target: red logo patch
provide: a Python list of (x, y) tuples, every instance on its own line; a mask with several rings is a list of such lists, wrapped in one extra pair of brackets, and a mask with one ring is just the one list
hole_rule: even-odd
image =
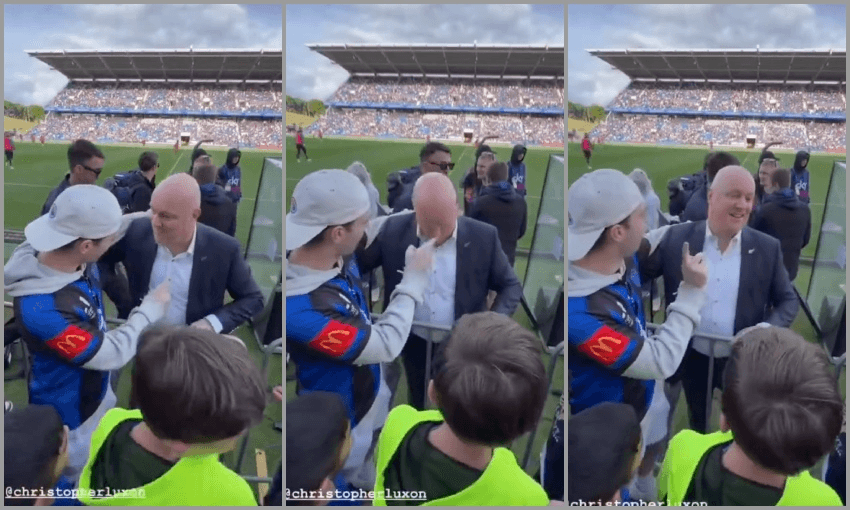
[(358, 329), (351, 325), (334, 320), (330, 320), (328, 324), (308, 345), (318, 351), (334, 357), (341, 357), (349, 347), (353, 344), (357, 337)]
[(614, 364), (628, 347), (630, 341), (628, 337), (622, 334), (617, 332), (608, 326), (603, 326), (586, 342), (578, 346), (578, 350), (594, 360), (605, 366), (610, 366)]
[(76, 326), (71, 325), (58, 336), (45, 343), (63, 358), (69, 361), (73, 360), (89, 346), (93, 338), (90, 333)]

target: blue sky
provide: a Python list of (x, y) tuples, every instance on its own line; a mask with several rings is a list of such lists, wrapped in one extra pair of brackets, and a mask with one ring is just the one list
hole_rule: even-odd
[(253, 48), (282, 49), (282, 5), (159, 5), (155, 4), (85, 5), (8, 5), (4, 6), (4, 99), (24, 104), (45, 104), (65, 86), (67, 79), (40, 61), (27, 55), (24, 51), (35, 49), (178, 49), (192, 47), (199, 49), (224, 48)]
[(757, 45), (762, 49), (846, 49), (846, 6), (842, 4), (818, 5), (788, 5), (784, 4), (758, 5), (648, 5), (569, 5), (567, 15), (568, 31), (567, 82), (568, 100), (586, 105), (595, 104), (607, 105), (630, 82), (626, 76), (601, 60), (588, 54), (586, 49), (754, 49)]
[(563, 46), (564, 42), (564, 5), (507, 5), (503, 4), (463, 5), (286, 5), (286, 93), (302, 99), (326, 99), (347, 79), (348, 74), (326, 58), (308, 49), (306, 43), (350, 43), (395, 44), (414, 43), (444, 44), (514, 44)]

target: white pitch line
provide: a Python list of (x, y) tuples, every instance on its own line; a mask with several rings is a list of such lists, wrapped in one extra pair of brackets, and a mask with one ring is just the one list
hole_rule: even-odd
[(55, 186), (45, 185), (32, 184), (24, 183), (18, 183), (4, 182), (4, 186), (22, 186), (27, 187), (48, 188), (52, 188)]
[(172, 173), (174, 169), (181, 160), (185, 153), (186, 152), (181, 150), (178, 159), (175, 163), (171, 168), (168, 173), (167, 177), (171, 176)]

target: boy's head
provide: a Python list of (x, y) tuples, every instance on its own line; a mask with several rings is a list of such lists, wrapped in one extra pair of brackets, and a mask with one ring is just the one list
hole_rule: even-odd
[(751, 460), (768, 470), (790, 476), (812, 467), (831, 450), (842, 426), (843, 404), (830, 361), (824, 351), (789, 329), (774, 327), (763, 328), (757, 327), (742, 331), (734, 342), (725, 370), (722, 403), (721, 429), (732, 431), (735, 441)]
[[(61, 474), (68, 462), (68, 427), (64, 425), (59, 414), (51, 405), (29, 405), (25, 408), (12, 410), (4, 415), (4, 482), (7, 490), (24, 489), (34, 490), (41, 489), (45, 491), (54, 488)], [(4, 506), (30, 506), (35, 504), (37, 498), (20, 498), (6, 492), (4, 499)]]
[(570, 502), (582, 501), (603, 504), (619, 499), (619, 492), (622, 487), (626, 486), (637, 470), (640, 461), (641, 439), (640, 423), (634, 408), (626, 404), (610, 402), (604, 402), (576, 414), (569, 419), (568, 430), (568, 453), (569, 475), (567, 492)]
[(147, 426), (157, 437), (185, 455), (226, 452), (234, 448), (240, 435), (261, 421), (266, 403), (265, 383), (258, 368), (243, 345), (208, 330), (185, 326), (150, 327), (140, 335), (138, 351), (132, 374), (132, 391)]
[(452, 432), (467, 443), (491, 446), (504, 445), (534, 428), (539, 420), (546, 399), (547, 379), (541, 358), (542, 352), (539, 342), (532, 333), (519, 325), (509, 317), (491, 311), (465, 315), (457, 322), (445, 346), (441, 349), (434, 377), (429, 386), (429, 397), (439, 409)]
[[(286, 404), (287, 439), (286, 460), (286, 488), (292, 491), (326, 491), (334, 489), (332, 480), (344, 465), (351, 448), (350, 426), (347, 411), (340, 396), (335, 393), (317, 391), (300, 396)], [(308, 499), (287, 499), (287, 505), (311, 505), (323, 500)]]

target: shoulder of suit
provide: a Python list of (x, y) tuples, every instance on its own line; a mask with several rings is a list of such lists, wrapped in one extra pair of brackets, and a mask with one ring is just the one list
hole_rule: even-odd
[(207, 239), (211, 240), (215, 246), (219, 246), (233, 248), (234, 246), (238, 248), (240, 243), (235, 238), (207, 225), (201, 223), (197, 223), (197, 229), (196, 245), (199, 240), (206, 242)]
[(757, 244), (780, 245), (779, 240), (770, 235), (755, 229), (749, 226), (745, 226), (741, 235), (741, 243), (748, 240), (744, 238), (747, 237)]
[(495, 226), (489, 224), (479, 220), (466, 216), (462, 216), (458, 218), (458, 229), (462, 224), (466, 227), (472, 229), (476, 229), (484, 231), (488, 231), (488, 229), (492, 233), (498, 234), (498, 231)]

